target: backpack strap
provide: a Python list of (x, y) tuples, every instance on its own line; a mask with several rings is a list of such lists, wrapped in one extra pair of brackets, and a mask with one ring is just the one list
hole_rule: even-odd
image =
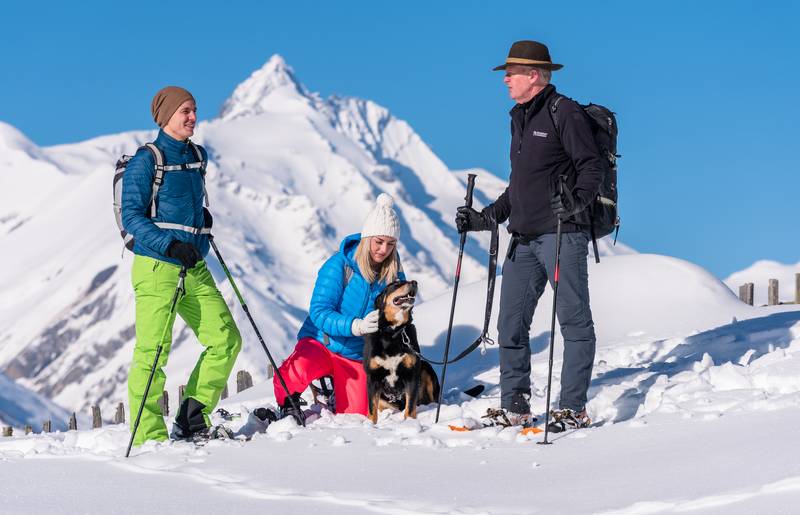
[(348, 263), (345, 263), (344, 268), (344, 288), (346, 288), (350, 281), (354, 272), (353, 270)]
[(556, 114), (558, 107), (559, 103), (565, 98), (563, 95), (556, 95), (555, 99), (551, 100), (549, 107), (549, 111), (551, 116), (551, 119), (558, 135), (559, 126), (558, 121)]
[[(550, 116), (556, 130), (556, 133), (560, 140), (560, 136), (558, 133), (559, 129), (558, 118), (556, 114), (560, 103), (565, 97), (562, 95), (557, 95), (555, 99), (551, 100), (549, 107)], [(600, 263), (598, 248), (595, 231), (593, 222), (589, 224), (590, 230), (590, 234), (596, 263)]]
[(150, 218), (155, 218), (157, 213), (156, 200), (159, 189), (162, 184), (165, 171), (167, 171), (164, 165), (164, 159), (163, 154), (154, 143), (147, 143), (143, 146), (148, 149), (153, 156), (155, 164), (154, 170), (155, 170), (152, 188), (150, 206)]
[(177, 165), (165, 165), (164, 155), (158, 147), (153, 143), (147, 143), (143, 146), (148, 149), (153, 156), (155, 164), (154, 169), (154, 178), (152, 188), (150, 206), (150, 219), (155, 218), (157, 214), (157, 206), (156, 202), (158, 193), (163, 182), (165, 172), (197, 170), (201, 173), (203, 185), (205, 206), (208, 208), (209, 204), (205, 181), (205, 176), (207, 165), (207, 161), (203, 159), (202, 153), (197, 145), (190, 141), (188, 143), (194, 154), (197, 161), (192, 163), (188, 163)]
[(199, 164), (199, 170), (201, 174), (203, 186), (204, 196), (204, 203), (205, 207), (209, 208), (209, 199), (206, 188), (205, 178), (207, 166), (207, 160), (204, 160), (202, 153), (198, 145), (197, 145), (189, 139), (188, 143), (192, 150), (197, 160), (197, 164)]
[[(344, 283), (343, 291), (347, 287), (352, 277), (354, 272), (352, 267), (345, 261), (343, 269), (343, 285)], [(328, 333), (323, 333), (323, 342), (326, 347), (329, 346), (330, 341)]]

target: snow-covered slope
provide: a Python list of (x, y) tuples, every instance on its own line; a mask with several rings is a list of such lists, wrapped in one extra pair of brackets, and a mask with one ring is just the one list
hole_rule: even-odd
[(18, 229), (46, 208), (46, 201), (62, 189), (68, 180), (63, 171), (47, 157), (46, 153), (34, 144), (15, 128), (0, 121), (0, 237)]
[[(667, 341), (740, 320), (765, 316), (764, 308), (752, 307), (740, 302), (724, 284), (702, 268), (683, 260), (659, 255), (632, 254), (604, 257), (599, 265), (589, 261), (590, 296), (598, 347), (614, 353), (622, 341), (630, 345), (639, 342), (647, 346), (656, 341)], [(457, 352), (477, 337), (483, 323), (482, 314), (486, 291), (485, 280), (460, 286), (458, 303), (454, 318), (453, 352)], [(452, 299), (448, 293), (425, 302), (415, 314), (421, 346), (430, 346), (430, 356), (439, 359), (443, 353), (446, 330), (441, 313), (447, 313)], [(485, 372), (491, 377), (497, 373), (497, 347), (490, 347), (486, 357), (480, 357), (477, 353), (465, 359), (473, 364), (448, 370), (448, 378), (465, 386)], [(552, 305), (552, 290), (547, 288), (539, 301), (532, 325), (531, 336), (534, 353), (543, 352), (549, 341), (550, 310)], [(490, 326), (490, 336), (496, 340), (496, 320), (503, 277), (497, 277), (493, 316)], [(556, 325), (557, 341), (560, 342), (560, 328)], [(541, 360), (537, 367), (547, 366)]]
[(779, 301), (784, 302), (795, 302), (796, 274), (800, 273), (800, 262), (793, 264), (785, 264), (769, 260), (759, 260), (746, 269), (736, 272), (727, 277), (724, 281), (733, 291), (738, 293), (740, 286), (749, 282), (754, 283), (754, 305), (762, 305), (767, 304), (769, 279), (777, 279), (779, 283)]
[[(0, 484), (0, 498), (10, 499), (3, 507), (12, 513), (35, 512), (53, 504), (68, 512), (86, 512), (103, 503), (115, 503), (120, 513), (140, 513), (154, 502), (164, 511), (180, 511), (189, 505), (195, 513), (261, 513), (266, 502), (278, 513), (617, 513), (792, 513), (800, 498), (800, 473), (795, 452), (800, 416), (800, 306), (751, 307), (739, 302), (724, 284), (697, 266), (668, 256), (634, 255), (611, 256), (590, 268), (592, 305), (599, 338), (587, 409), (595, 423), (590, 429), (550, 435), (551, 446), (540, 446), (541, 434), (522, 434), (519, 428), (492, 427), (465, 433), (450, 431), (449, 425), (474, 425), (489, 407), (499, 406), (497, 350), (491, 346), (484, 357), (477, 353), (447, 368), (448, 388), (439, 423), (434, 423), (435, 405), (421, 408), (418, 420), (403, 420), (402, 414), (384, 411), (375, 426), (359, 415), (333, 415), (325, 410), (304, 430), (288, 418), (272, 424), (262, 433), (245, 424), (249, 412), (258, 406), (275, 406), (271, 382), (264, 382), (223, 402), (222, 407), (239, 417), (225, 423), (241, 432), (242, 440), (212, 442), (201, 448), (182, 442), (145, 445), (122, 459), (129, 435), (127, 425), (57, 434), (0, 438), (0, 460), (14, 467), (14, 474)], [(540, 301), (532, 331), (533, 407), (541, 423), (545, 400), (550, 289)], [(448, 291), (415, 307), (415, 320), (425, 355), (440, 358), (450, 303)], [(452, 352), (457, 352), (479, 332), (486, 284), (479, 280), (460, 288)], [(556, 337), (553, 400), (558, 398), (562, 338)], [(468, 398), (458, 390), (479, 381), (488, 387), (479, 399)], [(69, 467), (70, 477), (66, 480), (54, 463)]]
[(22, 428), (29, 424), (34, 430), (39, 431), (43, 422), (50, 420), (52, 430), (67, 430), (67, 422), (69, 415), (67, 411), (39, 395), (25, 388), (21, 385), (11, 380), (3, 374), (0, 374), (0, 425)]
[[(275, 56), (238, 86), (223, 106), (220, 117), (200, 123), (194, 139), (205, 146), (211, 155), (207, 179), (216, 240), (277, 360), (287, 355), (295, 342), (295, 334), (305, 315), (316, 271), (345, 235), (358, 231), (378, 192), (394, 195), (402, 224), (400, 251), (406, 273), (424, 285), (424, 295), (430, 298), (449, 289), (455, 267), (458, 239), (453, 222), (454, 208), (464, 202), (463, 173), (452, 173), (405, 121), (395, 118), (387, 109), (367, 100), (335, 97), (324, 99), (302, 86), (282, 58)], [(111, 176), (116, 159), (154, 137), (155, 131), (135, 131), (95, 138), (81, 143), (38, 148), (12, 127), (2, 123), (0, 131), (0, 292), (0, 371), (66, 407), (79, 410), (98, 402), (105, 409), (126, 398), (125, 384), (133, 343), (133, 299), (129, 276), (131, 254), (124, 254), (111, 211)], [(266, 358), (212, 255), (208, 261), (232, 307), (246, 341), (237, 366), (264, 377)], [(167, 371), (169, 391), (184, 383), (201, 348), (179, 321)], [(466, 282), (484, 277), (488, 234), (469, 239), (461, 279)], [(476, 186), (477, 204), (495, 197), (503, 182), (484, 171)], [(210, 111), (200, 98), (200, 113)]]

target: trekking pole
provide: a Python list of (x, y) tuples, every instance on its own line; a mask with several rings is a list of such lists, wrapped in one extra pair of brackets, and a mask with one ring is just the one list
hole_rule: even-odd
[[(557, 224), (557, 233), (555, 265), (553, 288), (553, 303), (551, 320), (548, 371), (548, 377), (546, 401), (545, 427), (544, 440), (536, 443), (546, 445), (552, 444), (548, 441), (549, 427), (549, 419), (551, 395), (552, 376), (555, 334), (556, 308), (560, 269), (560, 252), (562, 229), (562, 218), (559, 214)], [(559, 183), (560, 193), (563, 194), (563, 175)]]
[[(466, 240), (467, 232), (465, 231), (460, 234), (460, 243), (454, 282), (453, 294), (450, 313), (444, 353), (441, 385), (435, 419), (435, 423), (438, 423), (439, 419), (440, 410), (445, 389), (445, 381), (450, 342), (452, 334), (454, 312), (459, 282), (464, 248)], [(473, 191), (475, 183), (476, 174), (468, 174), (468, 182), (465, 200), (465, 206), (471, 208), (473, 199)]]
[(156, 370), (167, 332), (171, 329), (174, 322), (176, 305), (180, 296), (184, 291), (184, 282), (187, 271), (186, 267), (182, 266), (179, 273), (178, 281), (171, 305), (167, 321), (164, 328), (156, 350), (156, 354), (142, 398), (131, 434), (130, 440), (124, 457), (128, 458), (130, 453), (147, 397)]
[(215, 243), (213, 236), (209, 234), (209, 241), (234, 291), (242, 308), (246, 314), (271, 364), (275, 373), (287, 395), (289, 401), (301, 420), (303, 426), (305, 427), (305, 420), (295, 400), (290, 393), (286, 383), (263, 338), (240, 292)]

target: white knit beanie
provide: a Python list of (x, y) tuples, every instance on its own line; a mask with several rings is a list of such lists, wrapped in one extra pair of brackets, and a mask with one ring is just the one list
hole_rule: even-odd
[(393, 208), (394, 202), (392, 197), (385, 193), (381, 193), (377, 198), (375, 206), (365, 219), (361, 233), (361, 239), (372, 236), (385, 236), (397, 239), (400, 234), (400, 228), (398, 216)]

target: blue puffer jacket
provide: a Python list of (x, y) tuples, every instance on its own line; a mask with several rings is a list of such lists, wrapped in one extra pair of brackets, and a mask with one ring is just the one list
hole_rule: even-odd
[[(157, 215), (153, 220), (149, 216), (155, 163), (151, 151), (141, 147), (129, 162), (123, 177), (122, 206), (122, 221), (126, 231), (133, 235), (135, 241), (133, 253), (180, 265), (180, 261), (166, 256), (167, 248), (174, 239), (192, 243), (205, 256), (209, 249), (208, 235), (195, 235), (182, 230), (162, 229), (156, 226), (154, 222), (168, 222), (202, 229), (204, 222), (203, 204), (204, 198), (203, 179), (199, 170), (164, 172), (164, 180), (157, 195)], [(165, 165), (175, 165), (196, 162), (196, 158), (190, 146), (169, 136), (162, 129), (154, 142), (164, 155)], [(206, 150), (200, 147), (203, 159), (207, 160)]]
[[(315, 284), (310, 305), (309, 314), (298, 334), (298, 339), (310, 337), (324, 343), (326, 333), (328, 337), (328, 349), (350, 359), (360, 360), (363, 356), (364, 339), (353, 335), (351, 329), (353, 319), (362, 318), (375, 309), (374, 301), (387, 284), (381, 281), (369, 284), (363, 277), (354, 259), (356, 249), (361, 239), (360, 234), (353, 234), (345, 238), (340, 245), (340, 250), (326, 261), (319, 271)], [(352, 270), (349, 281), (345, 282), (345, 264)], [(400, 270), (399, 278), (405, 281), (405, 274)]]

